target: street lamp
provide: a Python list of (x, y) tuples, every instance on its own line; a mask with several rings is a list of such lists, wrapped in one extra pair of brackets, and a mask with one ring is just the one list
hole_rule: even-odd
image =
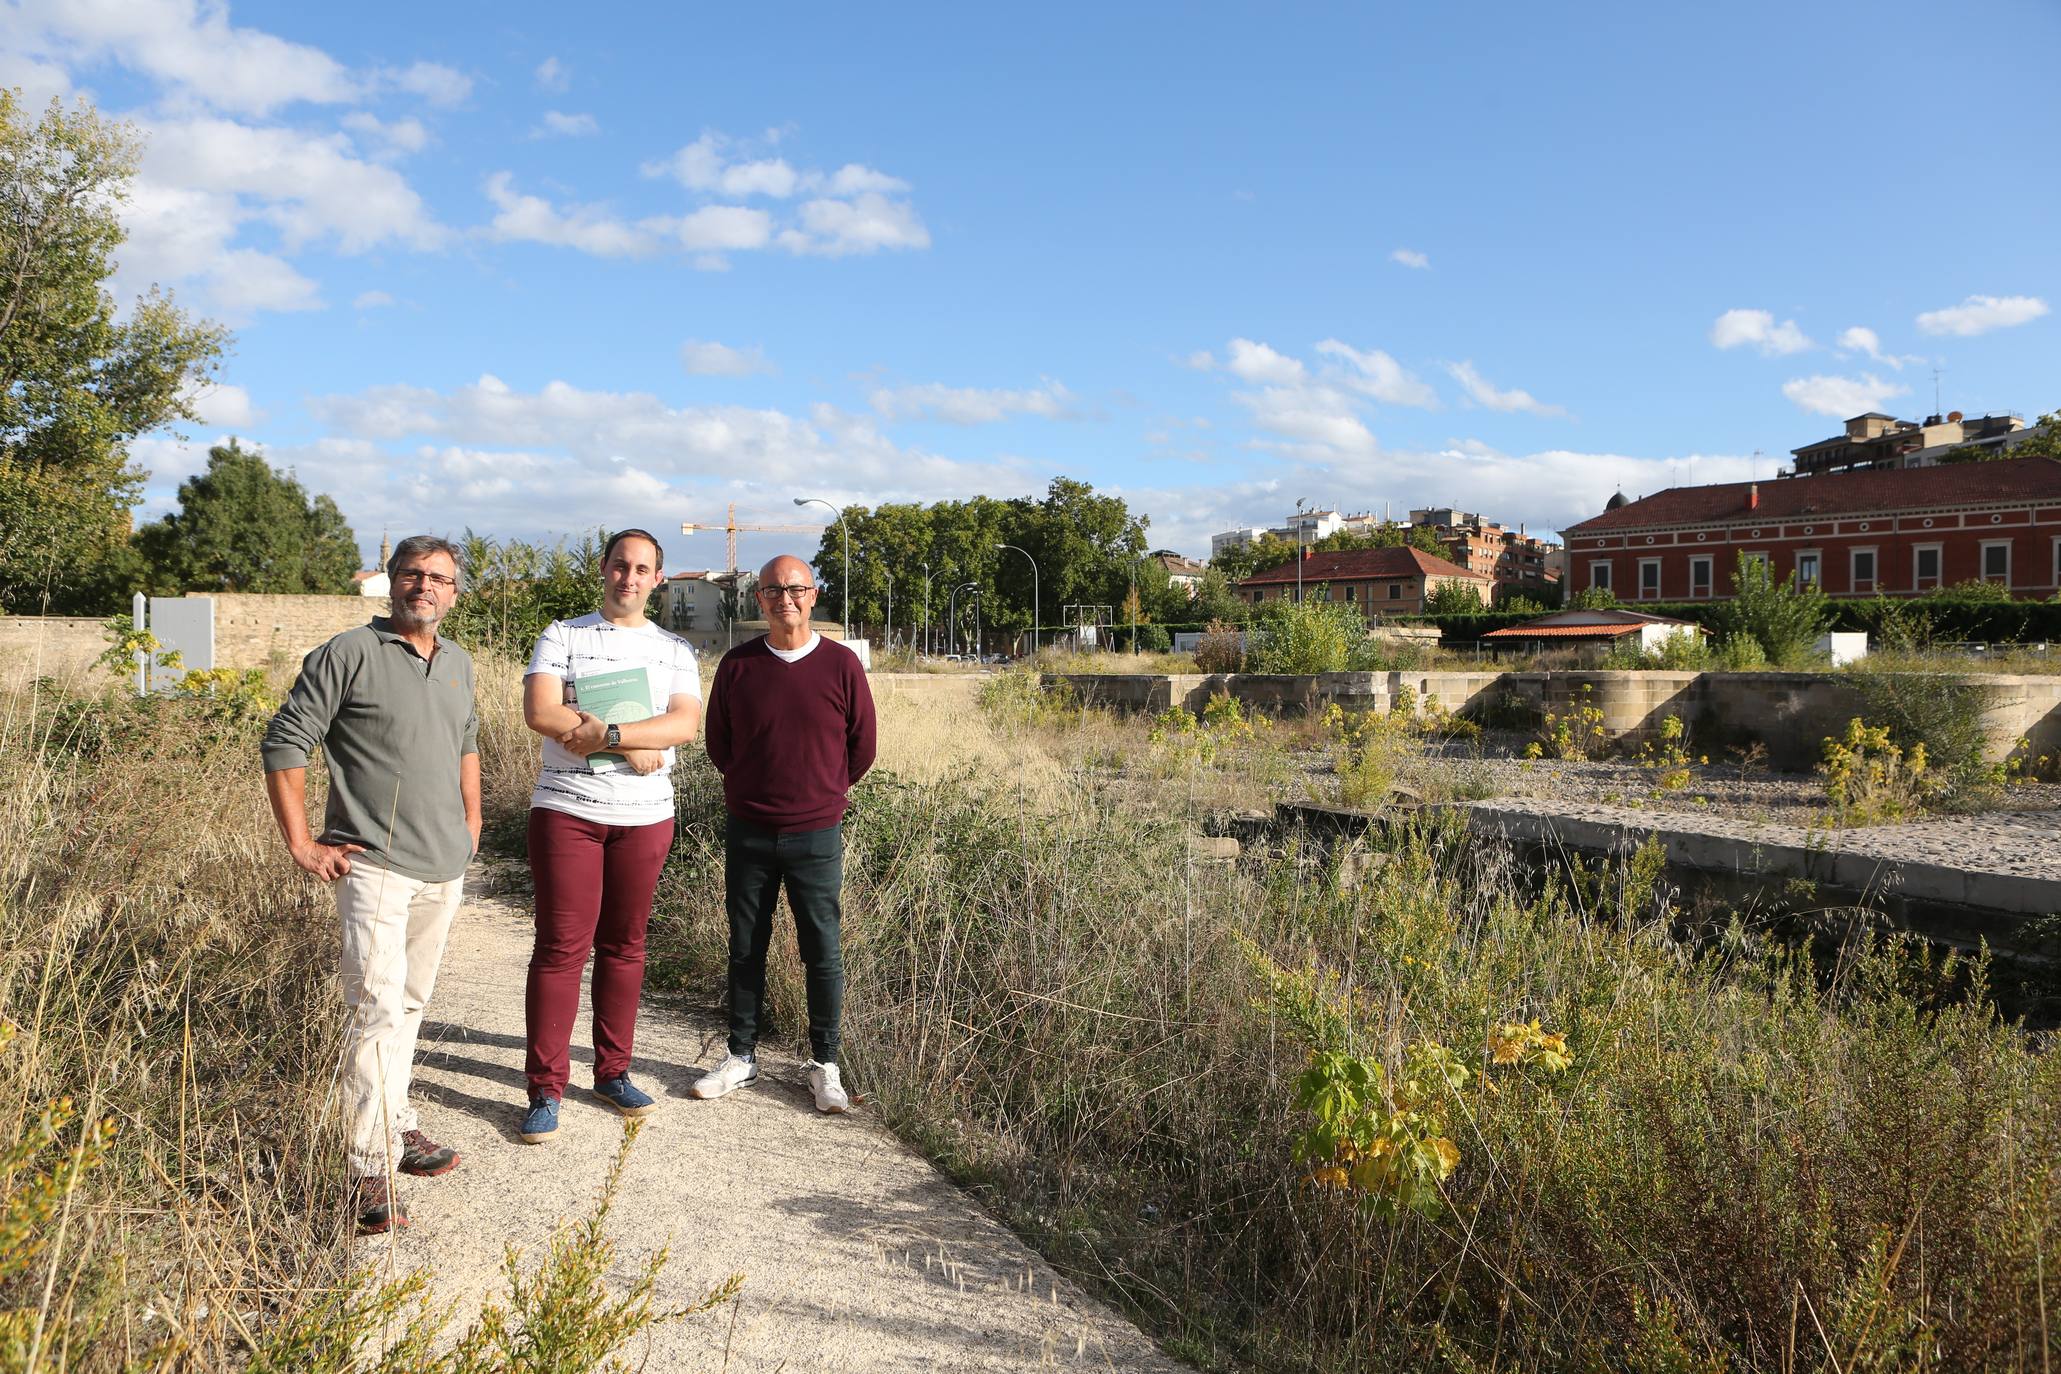
[(843, 533), (843, 566), (840, 579), (843, 592), (843, 632), (845, 641), (849, 643), (851, 636), (850, 607), (851, 573), (849, 529), (842, 511), (831, 503), (821, 498), (794, 498), (793, 502), (798, 508), (811, 504), (822, 504), (831, 510)]
[(1295, 530), (1296, 536), (1296, 600), (1299, 604), (1303, 598), (1302, 585), (1302, 540), (1303, 530), (1302, 513), (1308, 498), (1298, 498), (1296, 502)]
[(1034, 596), (1032, 657), (1034, 661), (1038, 652), (1038, 622), (1040, 617), (1039, 606), (1039, 578), (1037, 566), (1034, 559), (1026, 550), (1011, 544), (998, 542), (995, 547), (1015, 551), (1023, 555), (1031, 566), (1034, 584)]

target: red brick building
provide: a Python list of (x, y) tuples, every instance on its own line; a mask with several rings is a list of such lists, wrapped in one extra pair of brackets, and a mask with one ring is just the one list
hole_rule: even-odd
[[(1493, 588), (1493, 579), (1412, 547), (1385, 548), (1330, 552), (1308, 551), (1301, 561), (1300, 594), (1313, 597), (1322, 586), (1329, 600), (1353, 603), (1370, 621), (1381, 615), (1421, 614), (1429, 597), (1440, 587), (1453, 582), (1471, 588), (1486, 608)], [(1294, 599), (1298, 594), (1297, 564), (1294, 560), (1251, 575), (1237, 584), (1237, 594), (1254, 605), (1267, 600)]]
[(1920, 468), (1857, 471), (1769, 481), (1667, 489), (1564, 529), (1569, 591), (1607, 586), (1622, 601), (1681, 601), (1730, 596), (1732, 574), (1740, 557), (1767, 560), (1775, 578), (1814, 581), (1833, 596), (1912, 595), (1971, 580), (1998, 581), (2023, 598), (2046, 598), (2061, 590), (2061, 460), (2038, 457)]

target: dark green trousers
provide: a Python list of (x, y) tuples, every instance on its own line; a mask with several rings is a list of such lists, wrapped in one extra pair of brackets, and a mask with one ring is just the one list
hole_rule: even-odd
[(748, 1055), (756, 1050), (765, 991), (766, 963), (778, 895), (783, 885), (796, 922), (799, 951), (804, 967), (811, 1053), (816, 1060), (828, 1063), (837, 1061), (844, 982), (841, 942), (842, 827), (784, 833), (730, 816), (726, 832), (726, 903), (730, 928), (728, 980), (731, 1054)]

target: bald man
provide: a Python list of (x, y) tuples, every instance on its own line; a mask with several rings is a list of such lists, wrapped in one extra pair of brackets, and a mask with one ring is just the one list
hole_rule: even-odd
[(819, 1111), (842, 1114), (851, 1106), (837, 1062), (844, 979), (841, 952), (842, 823), (849, 788), (866, 773), (875, 756), (875, 712), (863, 667), (852, 650), (813, 631), (810, 622), (819, 589), (807, 563), (783, 554), (761, 568), (755, 593), (770, 630), (724, 655), (714, 679), (704, 730), (708, 754), (723, 775), (726, 807), (726, 902), (730, 926), (728, 1055), (691, 1088), (696, 1098), (714, 1099), (754, 1082), (769, 940), (778, 891), (785, 885), (804, 966), (811, 1054), (807, 1075)]

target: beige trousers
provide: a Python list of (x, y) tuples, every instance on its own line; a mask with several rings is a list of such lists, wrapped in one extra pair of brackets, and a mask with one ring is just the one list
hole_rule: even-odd
[(374, 867), (355, 857), (350, 871), (335, 884), (342, 933), (341, 984), (349, 1019), (340, 1078), (350, 1125), (349, 1162), (355, 1176), (385, 1174), (400, 1159), (402, 1132), (417, 1129), (417, 1115), (406, 1099), (418, 1033), (462, 892), (463, 878), (433, 884)]

